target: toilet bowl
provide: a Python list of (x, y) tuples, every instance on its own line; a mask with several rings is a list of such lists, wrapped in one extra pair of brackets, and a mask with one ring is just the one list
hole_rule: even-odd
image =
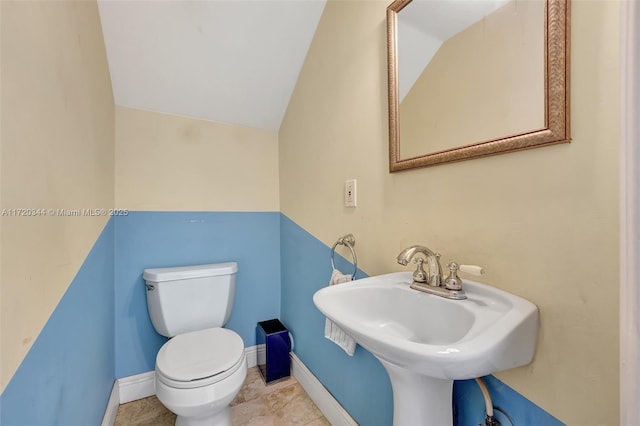
[(171, 411), (177, 414), (176, 426), (230, 426), (231, 422), (229, 405), (238, 393), (246, 377), (247, 365), (242, 339), (233, 331), (221, 328), (212, 328), (179, 335), (170, 340), (160, 349), (156, 361), (155, 385), (157, 398)]

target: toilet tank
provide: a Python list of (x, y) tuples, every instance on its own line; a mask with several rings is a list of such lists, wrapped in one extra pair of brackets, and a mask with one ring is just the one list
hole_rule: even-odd
[(223, 263), (166, 268), (146, 269), (142, 275), (146, 283), (147, 305), (152, 324), (158, 333), (167, 337), (172, 337), (186, 332), (224, 326), (230, 317), (235, 291), (235, 282), (237, 270), (237, 263), (233, 262)]

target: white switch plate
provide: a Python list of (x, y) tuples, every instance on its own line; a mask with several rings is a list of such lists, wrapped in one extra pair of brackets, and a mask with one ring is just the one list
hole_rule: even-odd
[(357, 207), (357, 188), (356, 183), (357, 183), (356, 179), (345, 180), (344, 191), (344, 201), (345, 207)]

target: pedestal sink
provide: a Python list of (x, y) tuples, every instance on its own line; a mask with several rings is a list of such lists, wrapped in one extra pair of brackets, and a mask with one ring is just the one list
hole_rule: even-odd
[(409, 272), (397, 272), (368, 278), (324, 288), (314, 294), (313, 301), (320, 311), (353, 337), (362, 346), (379, 359), (389, 375), (393, 389), (394, 411), (393, 426), (452, 425), (452, 396), (453, 380), (474, 378), (531, 363), (535, 349), (539, 325), (538, 309), (534, 304), (522, 298), (490, 286), (463, 279), (463, 285), (467, 300), (452, 300), (410, 289), (413, 275)]

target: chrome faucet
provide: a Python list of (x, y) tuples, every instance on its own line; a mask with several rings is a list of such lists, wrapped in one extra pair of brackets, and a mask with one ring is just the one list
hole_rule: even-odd
[(438, 287), (442, 282), (442, 268), (439, 259), (441, 254), (435, 253), (426, 247), (418, 245), (414, 245), (405, 249), (398, 255), (397, 260), (398, 263), (405, 266), (412, 260), (417, 253), (421, 253), (425, 255), (429, 271), (428, 276), (423, 269), (423, 264), (424, 260), (421, 258), (416, 258), (413, 262), (417, 264), (417, 268), (414, 272), (413, 277), (415, 282), (424, 283), (428, 284), (429, 286)]
[[(460, 265), (454, 262), (448, 263), (449, 273), (447, 278), (443, 280), (442, 269), (439, 259), (440, 255), (423, 246), (415, 245), (404, 249), (397, 257), (397, 263), (405, 266), (411, 261), (417, 265), (417, 269), (413, 273), (413, 281), (410, 286), (413, 289), (451, 299), (460, 300), (467, 298), (462, 287), (462, 281), (457, 275), (458, 271), (462, 271), (475, 275), (480, 275), (484, 272), (481, 267), (473, 265)], [(425, 256), (429, 271), (426, 273), (423, 268), (423, 264), (426, 260), (421, 257), (414, 257), (418, 252)]]

